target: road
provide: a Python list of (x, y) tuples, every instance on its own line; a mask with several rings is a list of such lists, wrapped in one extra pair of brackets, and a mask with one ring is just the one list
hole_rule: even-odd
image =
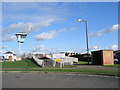
[(89, 75), (85, 74), (77, 74), (61, 73), (46, 73), (38, 72), (28, 73), (12, 72), (6, 72), (8, 73), (3, 73), (2, 76), (2, 84), (3, 82), (2, 87), (5, 88), (118, 88), (118, 77), (108, 76)]

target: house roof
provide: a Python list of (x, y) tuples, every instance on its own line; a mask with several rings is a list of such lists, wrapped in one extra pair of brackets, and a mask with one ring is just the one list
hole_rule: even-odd
[(12, 52), (8, 51), (8, 52), (3, 53), (5, 54), (14, 54)]

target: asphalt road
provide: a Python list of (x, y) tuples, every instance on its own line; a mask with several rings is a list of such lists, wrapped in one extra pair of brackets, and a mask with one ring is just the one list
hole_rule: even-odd
[(11, 72), (7, 73), (3, 73), (2, 76), (2, 88), (118, 88), (118, 77), (104, 76), (91, 75), (79, 74), (75, 74), (59, 73), (42, 73), (38, 72), (34, 73), (35, 72), (31, 73), (26, 73), (14, 72)]

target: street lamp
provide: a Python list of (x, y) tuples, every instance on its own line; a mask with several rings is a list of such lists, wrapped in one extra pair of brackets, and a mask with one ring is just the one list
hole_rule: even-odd
[(87, 49), (88, 61), (88, 65), (89, 63), (89, 51), (88, 38), (88, 25), (87, 21), (79, 19), (76, 21), (81, 22), (81, 21), (85, 22), (86, 26), (86, 41)]

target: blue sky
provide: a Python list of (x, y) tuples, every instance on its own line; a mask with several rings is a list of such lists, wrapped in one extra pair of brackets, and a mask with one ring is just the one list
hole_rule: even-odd
[(11, 50), (15, 52), (17, 52), (18, 48), (17, 41), (15, 35), (15, 33), (20, 32), (27, 32), (28, 34), (24, 44), (21, 45), (21, 51), (23, 52), (27, 52), (36, 51), (37, 47), (37, 51), (46, 52), (67, 51), (81, 52), (85, 52), (86, 50), (85, 28), (85, 23), (83, 22), (77, 22), (77, 19), (81, 18), (82, 19), (88, 21), (89, 42), (89, 46), (90, 50), (105, 49), (111, 49), (116, 50), (118, 47), (118, 3), (116, 2), (54, 2), (3, 2), (2, 5), (2, 45), (3, 51), (7, 50)]

